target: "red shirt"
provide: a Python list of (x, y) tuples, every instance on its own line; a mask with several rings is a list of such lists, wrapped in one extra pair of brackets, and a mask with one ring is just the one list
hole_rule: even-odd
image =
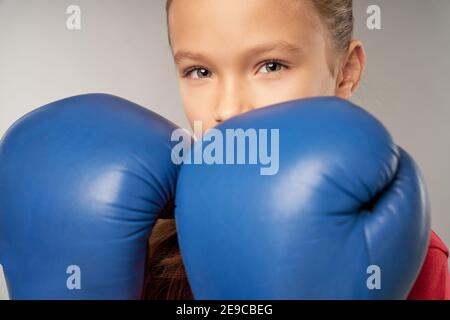
[(430, 240), (426, 257), (424, 263), (417, 279), (407, 299), (410, 300), (450, 300), (450, 277), (448, 267), (448, 262), (449, 252), (446, 246), (440, 238), (432, 231), (430, 236)]

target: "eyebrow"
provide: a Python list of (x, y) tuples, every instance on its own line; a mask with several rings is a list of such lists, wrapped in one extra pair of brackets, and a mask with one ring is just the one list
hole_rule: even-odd
[(247, 54), (253, 55), (257, 55), (262, 54), (276, 50), (283, 51), (295, 54), (303, 54), (304, 50), (300, 47), (285, 41), (279, 40), (281, 41), (277, 41), (261, 45), (255, 47), (250, 49)]
[[(300, 47), (285, 41), (278, 41), (272, 42), (256, 46), (246, 51), (245, 55), (250, 56), (255, 56), (264, 54), (269, 52), (279, 50), (277, 51), (282, 51), (287, 52), (292, 54), (301, 55), (304, 53), (304, 50)], [(197, 60), (208, 60), (206, 56), (202, 54), (180, 50), (175, 53), (174, 57), (175, 63), (179, 64), (181, 62), (186, 59)]]
[(186, 51), (178, 51), (174, 56), (174, 60), (176, 64), (178, 64), (184, 60), (190, 60), (188, 59), (195, 60), (206, 60), (206, 57), (203, 55), (199, 53), (195, 53)]

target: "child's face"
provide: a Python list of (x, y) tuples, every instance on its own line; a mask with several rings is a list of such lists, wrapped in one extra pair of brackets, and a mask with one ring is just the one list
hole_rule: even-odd
[(282, 0), (228, 0), (224, 1), (210, 0), (177, 0), (172, 3), (169, 15), (170, 37), (179, 77), (181, 94), (186, 113), (191, 125), (196, 121), (202, 121), (204, 131), (229, 118), (243, 112), (276, 103), (310, 96), (339, 95), (337, 88), (337, 78), (330, 69), (330, 52), (331, 48), (329, 36), (312, 9), (302, 1)]

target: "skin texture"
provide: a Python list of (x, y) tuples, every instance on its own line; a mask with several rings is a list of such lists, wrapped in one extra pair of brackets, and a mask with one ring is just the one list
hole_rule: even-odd
[(347, 52), (337, 52), (333, 47), (330, 35), (308, 0), (174, 0), (169, 12), (169, 34), (178, 76), (181, 95), (186, 114), (191, 125), (196, 121), (202, 121), (203, 132), (232, 117), (244, 112), (281, 102), (313, 96), (338, 96), (345, 99), (349, 99), (359, 83), (365, 64), (365, 54), (361, 42), (352, 40)]

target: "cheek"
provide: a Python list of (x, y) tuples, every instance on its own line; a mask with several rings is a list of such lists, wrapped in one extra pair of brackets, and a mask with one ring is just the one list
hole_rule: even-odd
[(316, 96), (326, 96), (334, 94), (333, 79), (328, 69), (324, 70), (320, 70), (320, 68), (309, 68), (305, 67), (289, 74), (275, 81), (264, 81), (259, 83), (254, 87), (255, 105), (259, 107), (265, 106), (287, 101)]
[(189, 122), (192, 128), (194, 128), (194, 121), (201, 121), (203, 130), (204, 131), (214, 125), (214, 104), (209, 96), (204, 93), (209, 91), (204, 88), (194, 88), (182, 85), (181, 83), (180, 88), (180, 92), (182, 100), (184, 111)]
[(326, 65), (319, 68), (312, 69), (302, 77), (299, 81), (299, 86), (303, 87), (303, 92), (305, 97), (318, 96), (327, 96), (334, 95), (335, 84), (335, 80), (330, 71), (328, 65)]
[(304, 97), (321, 96), (334, 95), (335, 80), (331, 73), (329, 65), (325, 56), (320, 56), (313, 59), (299, 71), (297, 76), (295, 80), (292, 81), (296, 83), (296, 88), (298, 88), (298, 92)]

